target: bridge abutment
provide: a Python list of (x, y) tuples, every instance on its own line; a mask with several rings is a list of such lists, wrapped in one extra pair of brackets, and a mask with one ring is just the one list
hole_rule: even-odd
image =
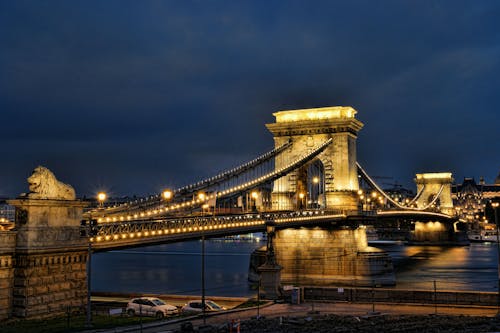
[(86, 204), (75, 200), (23, 199), (9, 200), (9, 204), (16, 206), (16, 218), (15, 225), (16, 233), (13, 257), (14, 257), (12, 290), (12, 303), (11, 310), (13, 317), (36, 318), (65, 314), (68, 308), (85, 305), (87, 298), (86, 277), (87, 247), (87, 240), (80, 237), (80, 224), (83, 208)]

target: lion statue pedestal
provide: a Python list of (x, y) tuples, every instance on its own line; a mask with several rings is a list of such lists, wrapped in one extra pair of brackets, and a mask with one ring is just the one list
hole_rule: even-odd
[(17, 248), (29, 250), (52, 248), (59, 248), (83, 246), (88, 243), (85, 239), (81, 239), (79, 231), (83, 210), (87, 204), (76, 199), (75, 190), (71, 186), (58, 181), (52, 172), (47, 168), (40, 166), (35, 168), (31, 176), (27, 179), (29, 186), (30, 192), (14, 200), (9, 200), (9, 204), (16, 207), (15, 227), (18, 233), (17, 238)]
[(13, 291), (13, 300), (12, 313), (14, 317), (33, 318), (39, 318), (64, 315), (68, 308), (85, 305), (87, 297), (86, 278), (86, 268), (88, 239), (80, 237), (80, 222), (82, 218), (83, 209), (87, 204), (76, 199), (75, 192), (72, 187), (57, 180), (53, 173), (45, 167), (37, 167), (28, 179), (30, 192), (16, 199), (7, 202), (16, 207), (15, 229), (17, 232), (15, 254), (14, 278), (18, 285)]

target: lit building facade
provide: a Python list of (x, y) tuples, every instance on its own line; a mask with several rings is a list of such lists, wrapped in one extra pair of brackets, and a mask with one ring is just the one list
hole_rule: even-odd
[(457, 216), (463, 221), (469, 223), (469, 229), (477, 229), (481, 228), (483, 224), (494, 223), (493, 215), (493, 211), (491, 207), (491, 202), (500, 202), (500, 173), (496, 178), (494, 184), (486, 184), (482, 176), (477, 184), (474, 178), (464, 178), (462, 184), (457, 184), (452, 186), (452, 195)]

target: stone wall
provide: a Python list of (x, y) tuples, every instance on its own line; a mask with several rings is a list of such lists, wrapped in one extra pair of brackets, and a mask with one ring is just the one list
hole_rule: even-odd
[(56, 316), (65, 313), (69, 307), (84, 307), (87, 294), (86, 279), (86, 270), (87, 252), (81, 251), (53, 254), (16, 254), (16, 262), (13, 295), (13, 315), (17, 317), (35, 317)]
[(14, 277), (14, 259), (13, 255), (15, 250), (16, 231), (0, 231), (0, 320), (9, 319), (12, 315), (12, 292)]

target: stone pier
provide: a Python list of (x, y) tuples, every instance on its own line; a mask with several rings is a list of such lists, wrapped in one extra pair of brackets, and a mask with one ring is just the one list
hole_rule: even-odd
[[(303, 228), (297, 229), (286, 229), (277, 231), (274, 244), (277, 263), (282, 267), (281, 274), (281, 285), (314, 285), (318, 286), (337, 285), (365, 286), (378, 285), (395, 285), (395, 278), (392, 260), (386, 252), (367, 245), (365, 228), (347, 228), (343, 229), (335, 228)], [(249, 280), (255, 279), (256, 275), (252, 271), (252, 266), (256, 266), (258, 261), (262, 262), (265, 251), (262, 249), (252, 254)]]
[(65, 314), (70, 309), (85, 306), (87, 298), (86, 264), (88, 239), (80, 237), (80, 223), (85, 203), (75, 199), (75, 193), (72, 187), (57, 180), (51, 171), (43, 167), (37, 167), (29, 178), (30, 192), (7, 202), (15, 207), (15, 222), (13, 230), (0, 230), (0, 320), (13, 317), (28, 318), (40, 318)]
[(86, 305), (87, 290), (86, 281), (87, 241), (80, 237), (80, 222), (84, 205), (81, 201), (37, 199), (19, 199), (8, 202), (16, 207), (16, 222), (17, 236), (15, 248), (15, 257), (13, 291), (12, 313), (14, 317), (35, 318), (64, 314), (70, 308)]

